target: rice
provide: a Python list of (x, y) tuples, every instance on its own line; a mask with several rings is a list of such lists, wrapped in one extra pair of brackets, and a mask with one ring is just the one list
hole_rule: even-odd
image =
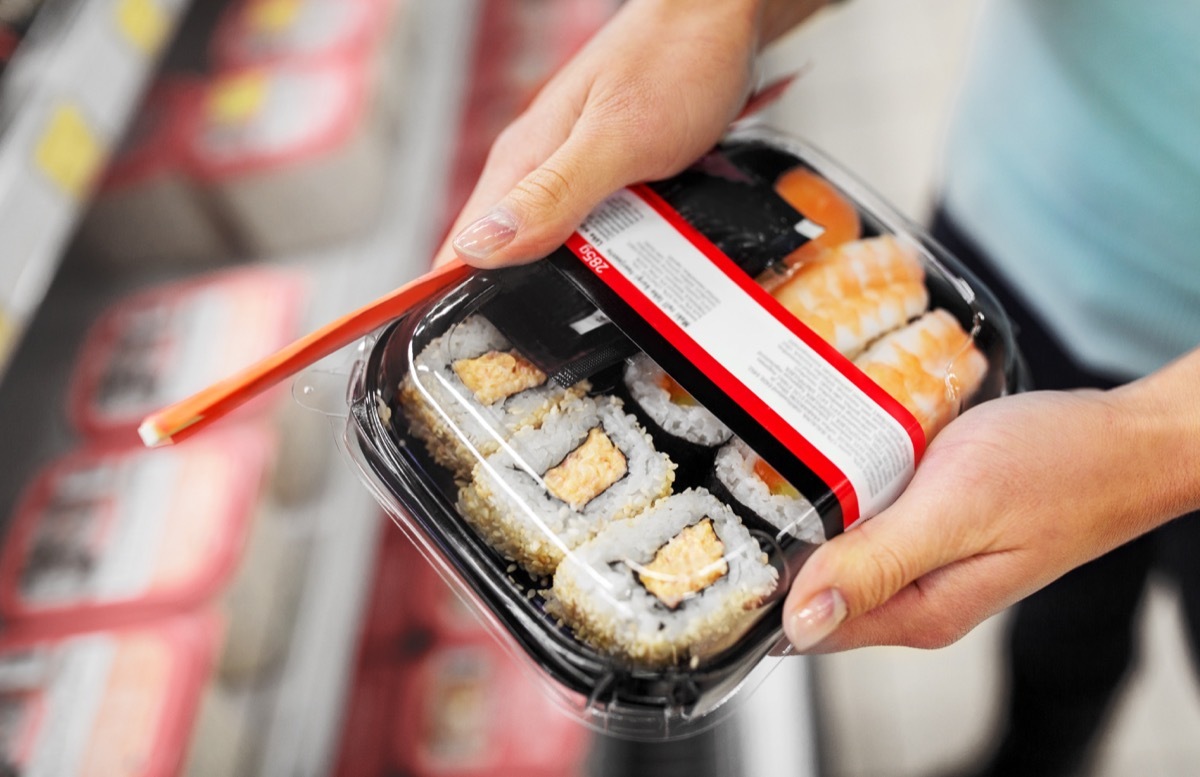
[(749, 521), (752, 516), (762, 520), (782, 536), (790, 536), (801, 541), (817, 544), (826, 541), (824, 527), (819, 514), (810, 502), (801, 495), (774, 493), (754, 469), (759, 458), (741, 439), (735, 438), (717, 452), (714, 468), (714, 477), (736, 503), (735, 505)]
[(430, 342), (414, 359), (412, 368), (401, 383), (398, 400), (413, 435), (424, 442), (432, 458), (461, 477), (468, 476), (476, 461), (496, 451), (504, 441), (523, 428), (536, 427), (549, 412), (560, 404), (583, 396), (589, 388), (585, 382), (563, 389), (522, 358), (497, 328), (481, 316), (470, 316)]
[[(560, 565), (554, 577), (553, 594), (565, 620), (579, 638), (598, 649), (642, 667), (683, 666), (708, 659), (738, 639), (754, 620), (755, 610), (775, 591), (779, 575), (735, 512), (704, 489), (692, 489), (660, 500), (649, 510), (632, 519), (615, 522), (575, 550)], [(722, 555), (718, 564), (703, 552), (677, 554), (678, 558), (697, 558), (699, 567), (687, 571), (676, 563), (672, 567), (683, 579), (668, 598), (646, 581), (656, 575), (655, 567), (673, 541), (706, 524), (719, 542)], [(691, 593), (676, 596), (684, 588)], [(692, 541), (698, 549), (703, 540)]]
[[(635, 514), (669, 492), (674, 478), (674, 466), (667, 456), (655, 450), (652, 439), (613, 397), (578, 399), (549, 411), (538, 428), (527, 428), (516, 433), (507, 444), (475, 467), (470, 482), (459, 491), (458, 511), (491, 546), (536, 576), (552, 574), (566, 552), (590, 538), (606, 524)], [(595, 476), (603, 487), (598, 490), (572, 486), (565, 491), (549, 487), (557, 483), (551, 472), (569, 463), (576, 451), (584, 450), (600, 434), (623, 459), (623, 470), (617, 479), (610, 479), (611, 460), (576, 462), (582, 473), (557, 479), (561, 483)]]

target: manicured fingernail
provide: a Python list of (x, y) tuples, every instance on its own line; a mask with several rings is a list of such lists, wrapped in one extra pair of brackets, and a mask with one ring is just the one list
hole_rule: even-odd
[(789, 639), (798, 651), (808, 650), (826, 638), (846, 619), (848, 613), (844, 597), (835, 589), (828, 589), (814, 596), (801, 608), (790, 616), (786, 625), (786, 631)]
[(517, 231), (517, 222), (512, 213), (505, 208), (498, 206), (465, 228), (453, 240), (454, 249), (464, 257), (476, 259), (486, 259), (513, 240)]

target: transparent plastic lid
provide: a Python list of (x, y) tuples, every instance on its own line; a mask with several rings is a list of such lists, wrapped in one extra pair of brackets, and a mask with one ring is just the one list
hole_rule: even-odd
[(351, 449), (380, 500), (437, 563), (459, 581), (495, 626), (509, 633), (592, 725), (629, 736), (656, 738), (692, 732), (707, 724), (782, 636), (779, 608), (793, 577), (813, 547), (885, 507), (904, 489), (928, 440), (966, 407), (1017, 389), (1017, 364), (1007, 320), (991, 296), (916, 228), (815, 152), (793, 141), (761, 133), (737, 136), (674, 179), (621, 191), (598, 208), (560, 251), (532, 266), (477, 273), (394, 324), (380, 335), (352, 387)]

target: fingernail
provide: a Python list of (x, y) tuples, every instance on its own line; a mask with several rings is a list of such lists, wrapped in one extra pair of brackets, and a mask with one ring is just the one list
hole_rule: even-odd
[(798, 651), (808, 650), (829, 636), (847, 617), (847, 608), (843, 596), (835, 589), (828, 589), (814, 596), (800, 609), (791, 615), (785, 628), (789, 639)]
[(476, 259), (486, 259), (513, 240), (517, 231), (517, 222), (512, 213), (505, 208), (497, 206), (484, 216), (463, 229), (453, 240), (453, 247), (460, 254), (466, 257)]

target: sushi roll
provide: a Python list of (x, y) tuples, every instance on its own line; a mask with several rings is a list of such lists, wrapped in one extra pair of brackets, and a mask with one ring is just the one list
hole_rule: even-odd
[(890, 235), (856, 241), (823, 250), (792, 270), (786, 280), (770, 289), (770, 293), (786, 309), (842, 354), (851, 358), (862, 352), (874, 338), (899, 327), (923, 313), (929, 305), (928, 292), (924, 284), (924, 267), (914, 249)]
[(714, 492), (726, 498), (738, 514), (752, 526), (758, 526), (780, 539), (790, 537), (807, 543), (818, 544), (825, 541), (824, 527), (817, 511), (807, 499), (764, 460), (752, 451), (742, 440), (735, 438), (717, 453), (713, 470)]
[(881, 338), (855, 360), (855, 364), (869, 377), (911, 412), (921, 424), (927, 439), (931, 438), (954, 417), (982, 384), (988, 368), (986, 357), (976, 347), (970, 334), (965, 331), (953, 315), (942, 309), (935, 309), (903, 328)]
[(627, 405), (654, 436), (658, 447), (669, 455), (679, 467), (677, 481), (697, 486), (710, 469), (717, 448), (731, 437), (732, 433), (716, 416), (700, 404), (651, 359), (644, 354), (639, 354), (629, 361), (624, 370), (622, 386), (628, 399)]
[(400, 385), (399, 400), (411, 433), (424, 442), (432, 458), (461, 477), (468, 477), (476, 461), (498, 450), (502, 441), (524, 427), (536, 427), (547, 413), (560, 403), (583, 396), (589, 387), (583, 382), (567, 389), (548, 379), (547, 375), (521, 355), (495, 326), (481, 316), (469, 317), (429, 343), (414, 359), (413, 366)]
[(475, 466), (471, 481), (460, 490), (458, 507), (461, 514), (492, 547), (537, 577), (552, 574), (566, 552), (590, 538), (611, 521), (632, 516), (671, 491), (675, 467), (666, 455), (655, 450), (652, 439), (613, 397), (579, 399), (547, 414), (538, 429), (528, 428), (516, 433), (504, 447)]
[(733, 643), (753, 621), (754, 611), (777, 589), (778, 573), (737, 515), (709, 492), (695, 488), (667, 497), (634, 519), (616, 522), (568, 556), (555, 573), (553, 589), (556, 605), (578, 638), (598, 649), (640, 667), (693, 666)]

